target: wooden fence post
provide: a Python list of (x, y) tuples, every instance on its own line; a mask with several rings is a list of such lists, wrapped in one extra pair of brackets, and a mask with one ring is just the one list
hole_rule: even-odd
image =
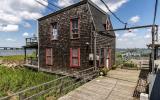
[(63, 86), (64, 82), (62, 78), (60, 81), (61, 86), (60, 84), (60, 92), (59, 90), (60, 96), (62, 94), (63, 90)]

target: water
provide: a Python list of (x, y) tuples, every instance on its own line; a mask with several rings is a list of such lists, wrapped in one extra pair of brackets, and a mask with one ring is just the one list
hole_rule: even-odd
[[(20, 49), (21, 50), (0, 50), (0, 56), (7, 56), (20, 55), (24, 55), (24, 50)], [(27, 50), (27, 54), (31, 54), (36, 51), (34, 50)]]

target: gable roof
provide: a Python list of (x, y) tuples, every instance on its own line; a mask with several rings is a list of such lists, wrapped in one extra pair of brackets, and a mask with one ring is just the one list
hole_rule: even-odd
[(37, 20), (40, 21), (50, 17), (51, 16), (53, 16), (60, 13), (73, 8), (84, 4), (88, 3), (93, 6), (102, 13), (106, 14), (108, 13), (106, 13), (100, 8), (90, 0), (85, 0), (81, 1), (72, 5), (69, 6), (61, 9), (57, 11), (42, 17)]
[(90, 0), (84, 0), (82, 1), (81, 1), (72, 5), (69, 6), (57, 11), (45, 16), (38, 19), (38, 21), (40, 21), (46, 19), (50, 17), (58, 14), (71, 9), (78, 6), (85, 4), (89, 3), (87, 4), (89, 4), (89, 8), (92, 14), (93, 19), (96, 31), (100, 33), (102, 33), (108, 35), (116, 37), (115, 36), (115, 35), (113, 31), (108, 33), (108, 31), (107, 33), (103, 25), (104, 24), (106, 24), (106, 20), (110, 20), (109, 21), (111, 25), (111, 29), (112, 27), (112, 25), (108, 14), (100, 8), (94, 3)]

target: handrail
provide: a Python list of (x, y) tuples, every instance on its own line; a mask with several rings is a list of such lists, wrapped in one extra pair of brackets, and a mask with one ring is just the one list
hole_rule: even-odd
[[(73, 86), (75, 83), (79, 83), (79, 81), (82, 81), (87, 82), (85, 81), (87, 77), (87, 79), (91, 78), (86, 76), (94, 76), (98, 75), (96, 74), (97, 72), (94, 67), (93, 67), (80, 71), (76, 72), (72, 75), (78, 75), (79, 74), (83, 76), (81, 77), (82, 79), (77, 82), (76, 81), (76, 80), (70, 80), (66, 82), (65, 83), (65, 78), (66, 80), (68, 76), (68, 79), (71, 75), (63, 76), (54, 80), (41, 84), (36, 86), (30, 87), (24, 90), (18, 92), (9, 96), (4, 97), (0, 98), (0, 100), (5, 100), (14, 96), (19, 95), (25, 93), (29, 91), (33, 91), (32, 90), (40, 88), (40, 87), (48, 85), (54, 82), (58, 82), (60, 79), (61, 84), (60, 85), (56, 85), (51, 87), (44, 90), (44, 89), (38, 92), (39, 93), (33, 93), (35, 94), (28, 96), (30, 97), (23, 98), (23, 100), (27, 100), (37, 96), (42, 95), (50, 91), (51, 90), (52, 90), (57, 87), (61, 87), (62, 85), (62, 91), (64, 87), (63, 86), (63, 85), (67, 87), (69, 86), (65, 85), (69, 82), (75, 81), (73, 85), (72, 83), (71, 85)], [(92, 72), (87, 72), (87, 71), (91, 71)], [(64, 83), (62, 82), (63, 80), (64, 82)]]
[(37, 44), (38, 42), (38, 38), (36, 37), (32, 37), (30, 38), (26, 38), (26, 45), (28, 45)]

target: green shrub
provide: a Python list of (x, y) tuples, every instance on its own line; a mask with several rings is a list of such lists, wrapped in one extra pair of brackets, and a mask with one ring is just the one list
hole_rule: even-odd
[(123, 62), (123, 67), (127, 67), (132, 68), (138, 67), (136, 66), (138, 65), (131, 62), (125, 62), (124, 64)]
[(105, 76), (106, 76), (109, 70), (108, 68), (104, 67), (102, 68), (100, 68), (100, 75)]
[(112, 68), (112, 70), (115, 70), (117, 67), (117, 65), (113, 65)]
[(37, 72), (24, 68), (16, 68), (14, 69), (5, 67), (0, 65), (0, 97), (5, 96), (6, 96), (8, 91), (15, 93), (15, 92), (25, 89), (29, 87), (38, 85), (39, 84), (53, 80), (61, 76), (53, 75), (41, 72)]

